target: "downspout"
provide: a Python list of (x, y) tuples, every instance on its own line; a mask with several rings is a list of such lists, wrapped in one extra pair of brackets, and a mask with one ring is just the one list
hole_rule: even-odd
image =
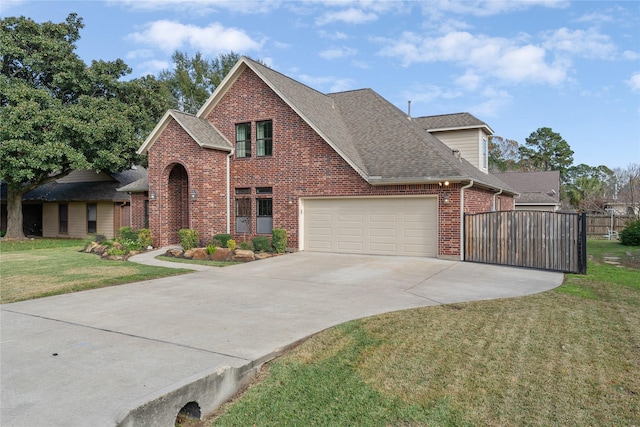
[(496, 199), (498, 195), (502, 194), (503, 190), (504, 189), (500, 189), (500, 191), (496, 193), (494, 193), (493, 198), (493, 202), (492, 211), (496, 211)]
[(234, 153), (233, 148), (227, 156), (226, 161), (226, 233), (230, 235), (230, 161), (231, 157)]
[(465, 186), (461, 187), (460, 196), (460, 252), (461, 250), (460, 257), (461, 261), (464, 261), (464, 248), (463, 244), (464, 240), (464, 190), (473, 186), (474, 182), (472, 179), (469, 184)]

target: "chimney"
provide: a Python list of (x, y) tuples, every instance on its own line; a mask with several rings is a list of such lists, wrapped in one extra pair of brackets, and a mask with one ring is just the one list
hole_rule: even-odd
[(411, 120), (411, 100), (409, 100), (408, 103), (408, 119)]

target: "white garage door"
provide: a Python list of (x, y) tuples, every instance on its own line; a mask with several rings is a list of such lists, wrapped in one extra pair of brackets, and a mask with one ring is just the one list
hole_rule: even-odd
[(347, 253), (422, 256), (437, 256), (437, 199), (433, 197), (422, 197), (418, 198), (348, 198), (326, 199), (304, 199), (304, 249), (311, 251)]

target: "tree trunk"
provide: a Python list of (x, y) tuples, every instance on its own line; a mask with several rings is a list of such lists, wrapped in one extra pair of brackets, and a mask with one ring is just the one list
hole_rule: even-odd
[(22, 200), (23, 192), (21, 191), (12, 190), (10, 186), (8, 186), (7, 191), (7, 230), (5, 238), (14, 239), (26, 239), (23, 230), (23, 223)]

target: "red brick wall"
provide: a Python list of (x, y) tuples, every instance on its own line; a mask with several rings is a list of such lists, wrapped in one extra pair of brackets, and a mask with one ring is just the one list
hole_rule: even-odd
[[(218, 150), (202, 149), (172, 118), (169, 124), (150, 149), (148, 154), (149, 194), (155, 194), (156, 200), (150, 200), (149, 213), (149, 223), (154, 239), (154, 246), (162, 246), (179, 243), (177, 231), (181, 228), (193, 228), (197, 230), (202, 241), (209, 241), (214, 234), (226, 232), (226, 153)], [(197, 192), (195, 201), (190, 196), (193, 190)]]
[[(241, 241), (245, 236), (235, 234), (235, 188), (251, 188), (251, 194), (239, 196), (252, 198), (250, 230), (256, 230), (256, 197), (256, 187), (273, 187), (273, 194), (267, 196), (273, 199), (273, 227), (286, 229), (289, 247), (298, 247), (298, 198), (316, 196), (439, 195), (439, 256), (458, 256), (460, 252), (460, 185), (452, 184), (448, 189), (437, 184), (414, 185), (371, 186), (363, 179), (308, 125), (257, 76), (247, 68), (222, 98), (207, 118), (232, 144), (235, 140), (235, 124), (251, 122), (252, 158), (231, 159), (231, 213), (230, 217), (231, 233)], [(151, 201), (150, 225), (158, 246), (175, 242), (176, 218), (188, 210), (188, 224), (199, 231), (202, 240), (207, 241), (213, 234), (226, 232), (225, 175), (226, 152), (200, 148), (173, 120), (149, 151), (149, 191), (157, 193), (157, 201)], [(188, 196), (194, 187), (199, 192), (195, 203), (188, 199), (172, 207), (167, 198), (169, 174), (173, 166), (178, 163), (184, 166), (189, 182)], [(273, 157), (256, 157), (256, 121), (273, 120)], [(493, 193), (472, 189), (467, 191), (466, 212), (490, 210)], [(449, 203), (443, 202), (446, 192), (450, 197)]]
[(149, 197), (144, 193), (131, 193), (131, 229), (137, 230), (143, 228), (148, 228), (149, 225), (145, 216), (145, 204)]

